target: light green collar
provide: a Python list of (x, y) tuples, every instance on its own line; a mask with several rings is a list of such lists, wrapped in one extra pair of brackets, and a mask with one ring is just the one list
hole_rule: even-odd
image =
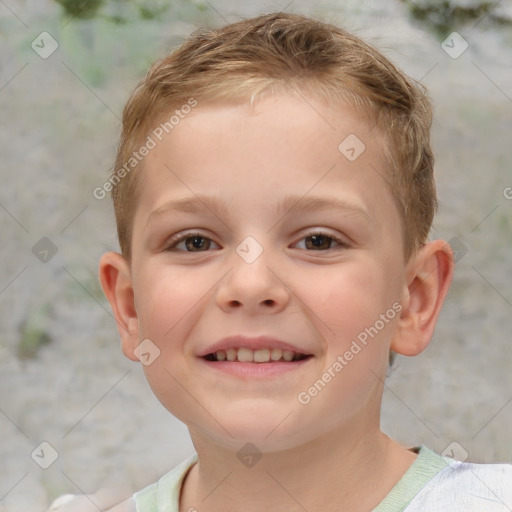
[(400, 512), (404, 511), (414, 498), (434, 476), (449, 465), (449, 460), (437, 454), (425, 446), (422, 445), (418, 450), (418, 456), (400, 480), (378, 506), (371, 512)]

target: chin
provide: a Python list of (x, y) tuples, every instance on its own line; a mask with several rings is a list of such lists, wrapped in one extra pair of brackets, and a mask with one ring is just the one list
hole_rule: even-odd
[(262, 452), (270, 452), (290, 449), (308, 440), (300, 440), (297, 425), (298, 415), (294, 413), (292, 408), (271, 406), (266, 399), (261, 405), (255, 399), (244, 403), (239, 403), (224, 411), (222, 415), (217, 415), (214, 420), (208, 419), (208, 426), (202, 424), (201, 431), (209, 430), (209, 436), (216, 442), (237, 451), (247, 443), (252, 443)]

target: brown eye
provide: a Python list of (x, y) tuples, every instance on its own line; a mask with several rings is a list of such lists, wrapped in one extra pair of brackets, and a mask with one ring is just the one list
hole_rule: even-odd
[(167, 251), (186, 252), (201, 252), (208, 251), (211, 247), (212, 243), (215, 244), (212, 240), (208, 238), (196, 233), (184, 235), (170, 241), (170, 245), (166, 249)]
[(195, 236), (191, 237), (187, 237), (185, 240), (185, 244), (188, 250), (193, 251), (199, 251), (208, 250), (210, 246), (210, 240), (204, 237), (200, 236)]
[[(309, 249), (329, 249), (333, 240), (332, 238), (324, 235), (312, 235), (306, 238), (306, 247)], [(309, 239), (310, 243), (307, 242)]]
[(305, 236), (299, 243), (299, 245), (302, 245), (301, 249), (316, 251), (325, 251), (339, 247), (347, 247), (347, 244), (336, 238), (320, 232)]

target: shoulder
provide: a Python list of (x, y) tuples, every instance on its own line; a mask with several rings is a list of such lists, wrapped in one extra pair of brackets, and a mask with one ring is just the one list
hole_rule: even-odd
[(475, 511), (484, 512), (488, 510), (493, 512), (508, 511), (512, 510), (512, 464), (486, 464), (466, 463), (452, 460), (447, 467), (442, 470), (433, 478), (424, 487), (413, 500), (407, 512), (430, 510), (443, 511), (441, 510)]
[(96, 512), (99, 510), (106, 512), (136, 512), (136, 505), (133, 498), (129, 498), (116, 504), (102, 502), (97, 500), (94, 496), (76, 495), (71, 495), (67, 494), (56, 499), (50, 506), (47, 512)]
[(193, 454), (154, 483), (136, 492), (129, 498), (125, 500), (126, 494), (120, 499), (121, 493), (101, 492), (91, 495), (63, 495), (53, 502), (47, 512), (136, 512), (140, 510), (154, 510), (158, 508), (159, 500), (163, 500), (167, 511), (171, 505), (173, 510), (178, 510), (181, 485), (188, 471), (197, 461), (197, 454)]
[(164, 508), (170, 512), (179, 511), (179, 499), (183, 482), (188, 472), (198, 459), (197, 454), (194, 454), (182, 462), (173, 469), (161, 477), (158, 481), (135, 493), (133, 496), (137, 506), (137, 510), (145, 511), (154, 510), (159, 510)]

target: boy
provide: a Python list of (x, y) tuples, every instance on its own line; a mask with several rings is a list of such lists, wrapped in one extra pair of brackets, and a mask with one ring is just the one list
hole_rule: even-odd
[[(277, 13), (194, 34), (175, 52), (154, 66), (132, 95), (124, 111), (122, 133), (111, 183), (122, 255), (111, 252), (101, 257), (99, 279), (116, 317), (125, 356), (141, 362), (151, 388), (163, 405), (187, 425), (197, 453), (154, 484), (108, 510), (148, 512), (277, 511), (496, 511), (512, 509), (512, 466), (461, 463), (437, 455), (425, 447), (408, 449), (389, 439), (379, 428), (381, 396), (391, 354), (417, 355), (427, 347), (453, 275), (453, 255), (446, 241), (427, 239), (436, 205), (432, 154), (429, 141), (431, 113), (427, 94), (374, 49), (339, 28), (300, 16)], [(79, 510), (70, 503), (54, 510)]]

